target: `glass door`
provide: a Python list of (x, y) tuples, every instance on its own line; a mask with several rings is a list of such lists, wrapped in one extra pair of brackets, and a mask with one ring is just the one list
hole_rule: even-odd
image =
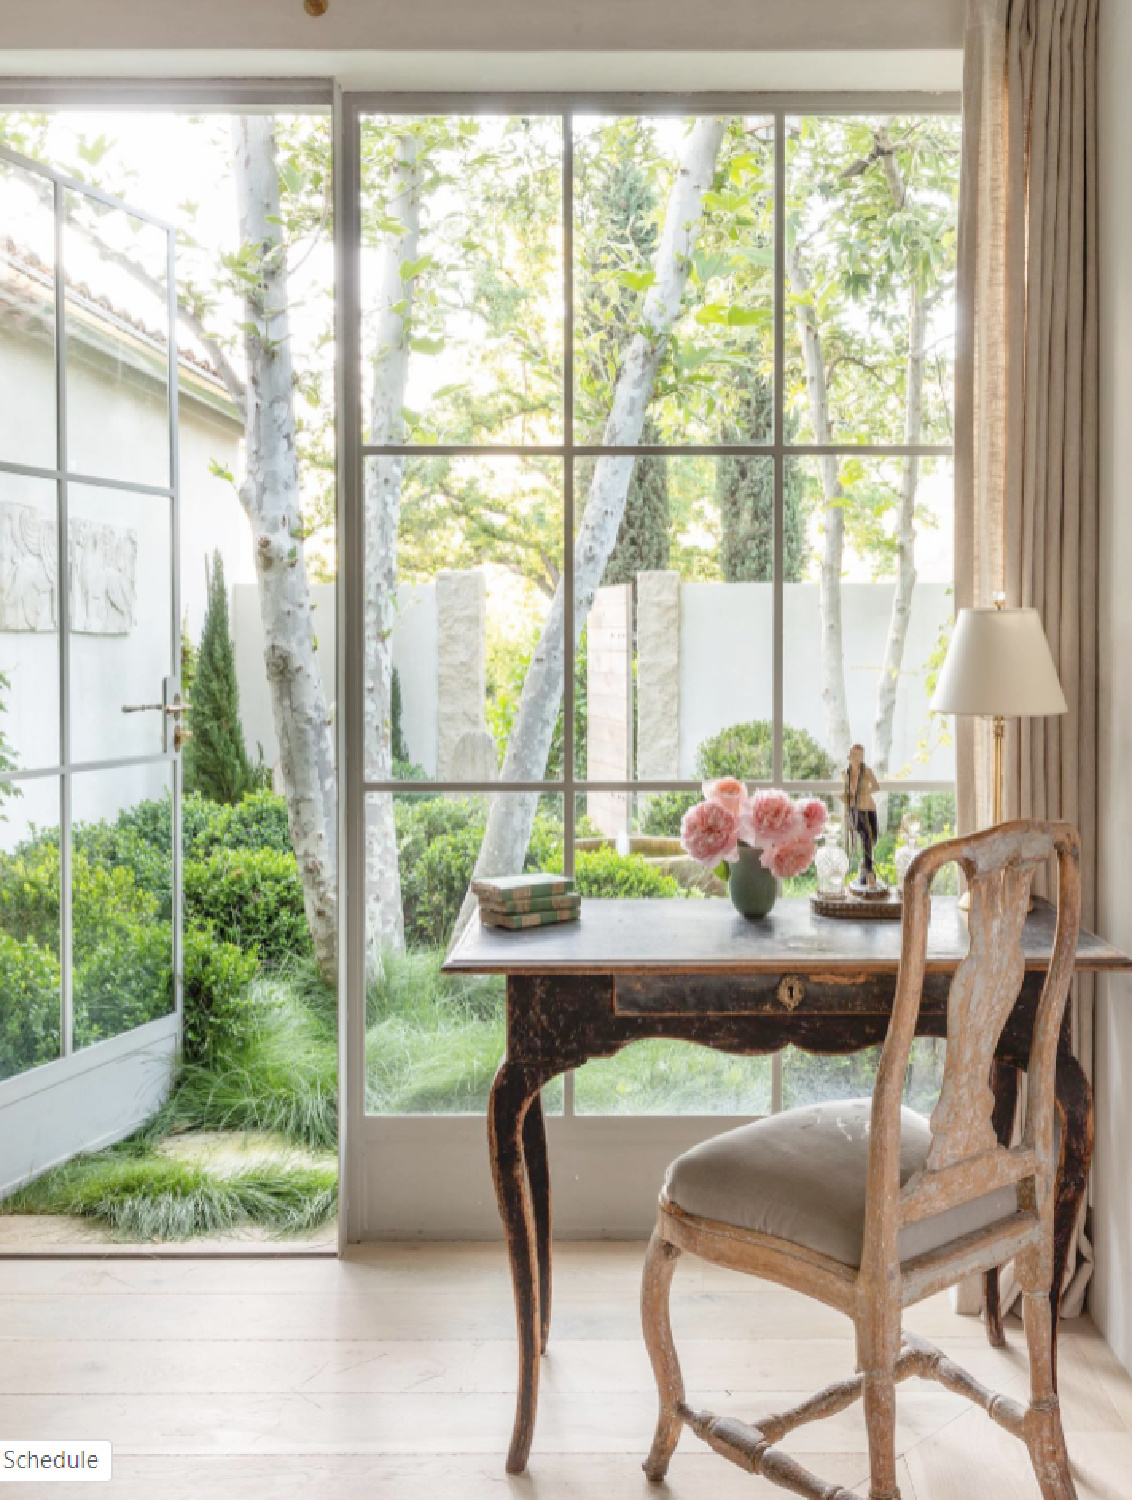
[[(0, 532), (0, 1196), (58, 1161), (119, 1139), (154, 1110), (167, 1088), (180, 1034), (180, 745), (177, 427), (174, 242), (172, 228), (149, 215), (0, 148)], [(128, 258), (132, 279), (128, 305), (119, 285)], [(145, 300), (137, 295), (138, 266), (144, 274)]]

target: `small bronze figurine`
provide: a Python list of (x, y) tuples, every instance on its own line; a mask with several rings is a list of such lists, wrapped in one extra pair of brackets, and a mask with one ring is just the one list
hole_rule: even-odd
[(878, 897), (887, 894), (887, 885), (877, 877), (874, 866), (874, 851), (879, 837), (879, 827), (875, 796), (880, 787), (877, 778), (864, 759), (864, 747), (856, 743), (850, 749), (848, 762), (843, 775), (843, 798), (846, 809), (846, 832), (858, 849), (858, 870), (849, 888), (855, 894), (868, 897)]

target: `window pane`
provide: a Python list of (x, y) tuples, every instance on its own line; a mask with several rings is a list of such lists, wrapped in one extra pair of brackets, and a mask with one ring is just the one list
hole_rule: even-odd
[(55, 368), (55, 262), (53, 186), (47, 179), (0, 159), (0, 219), (4, 227), (0, 248), (0, 397), (4, 415), (0, 427), (0, 461), (54, 469), (57, 463)]
[[(954, 792), (911, 793), (890, 792), (877, 797), (880, 832), (875, 855), (877, 873), (893, 887), (899, 883), (898, 853), (902, 846), (923, 848), (954, 837), (957, 830)], [(824, 1057), (792, 1048), (783, 1053), (783, 1108), (826, 1100), (865, 1096), (872, 1091), (880, 1048), (857, 1054)], [(905, 1085), (905, 1103), (926, 1115), (934, 1108), (941, 1084), (945, 1045), (944, 1039), (919, 1038), (914, 1042)], [(932, 887), (933, 895), (957, 895), (958, 887), (957, 867), (951, 864), (938, 873)], [(815, 887), (813, 870), (801, 879), (784, 883), (783, 894), (802, 895)], [(825, 797), (832, 819), (844, 819), (843, 805), (837, 797)], [(855, 853), (851, 870), (857, 866)]]
[(174, 1010), (172, 959), (172, 766), (164, 762), (118, 770), (81, 773), (72, 778), (72, 936), (74, 987), (74, 1043), (76, 1050), (123, 1033)]
[[(579, 614), (590, 605), (576, 661), (576, 771), (591, 780), (674, 780), (733, 774), (750, 780), (771, 778), (773, 762), (774, 463), (768, 456), (736, 456), (732, 458), (604, 458), (577, 461), (575, 491), (578, 526), (576, 597)], [(800, 569), (805, 535), (796, 506), (788, 520), (790, 565)], [(626, 824), (603, 821), (606, 800), (591, 799), (591, 811), (614, 836)], [(609, 554), (602, 574), (596, 572), (602, 557)]]
[(363, 361), (366, 440), (373, 443), (428, 442), (546, 443), (562, 440), (561, 123), (559, 117), (478, 115), (474, 116), (366, 117), (361, 122)]
[(170, 443), (168, 389), (168, 232), (121, 210), (110, 210), (82, 195), (66, 191), (64, 241), (66, 337), (67, 459), (70, 472), (165, 487), (170, 485)]
[[(774, 120), (758, 115), (724, 120), (590, 116), (575, 116), (575, 416), (577, 441), (590, 444), (770, 442), (773, 428), (772, 369)], [(633, 400), (628, 381), (617, 391), (627, 372), (649, 373), (645, 386)]]
[[(879, 1046), (857, 1053), (838, 1055), (811, 1054), (790, 1046), (782, 1054), (783, 1109), (789, 1109), (815, 1103), (868, 1097), (872, 1094), (880, 1053)], [(941, 1083), (946, 1042), (941, 1038), (917, 1038), (913, 1045), (905, 1078), (904, 1101), (908, 1107), (929, 1117), (938, 1099)]]
[(909, 117), (809, 117), (787, 120), (787, 255), (786, 384), (787, 440), (808, 443), (950, 443), (955, 319), (955, 269), (961, 124), (958, 115)]
[(161, 753), (163, 746), (163, 712), (151, 706), (142, 712), (124, 712), (137, 706), (161, 703), (163, 680), (173, 674), (170, 500), (165, 498), (72, 483), (69, 487), (69, 548), (71, 755), (76, 762)]
[(0, 471), (0, 771), (37, 769), (60, 764), (57, 503), (57, 483)]
[[(772, 1065), (770, 1057), (737, 1057), (681, 1041), (647, 1040), (610, 1057), (586, 1063), (575, 1075), (575, 1107), (578, 1114), (765, 1114), (770, 1110)], [(618, 804), (617, 795), (591, 793), (577, 798), (576, 888), (585, 899), (621, 899), (698, 900), (726, 897), (723, 885), (683, 853), (678, 838), (680, 810), (698, 798), (682, 794), (639, 796), (621, 794), (630, 816), (628, 832), (612, 837), (601, 828), (609, 804)]]
[(787, 486), (796, 487), (807, 526), (806, 564), (797, 581), (786, 582), (784, 604), (784, 717), (787, 731), (802, 731), (822, 753), (799, 761), (801, 779), (839, 778), (852, 743), (863, 743), (867, 762), (880, 777), (951, 781), (956, 770), (950, 720), (928, 712), (935, 679), (945, 655), (953, 616), (953, 479), (950, 459), (823, 459), (805, 458), (787, 463)]
[[(563, 544), (562, 463), (556, 458), (369, 458), (365, 478), (367, 543), (367, 775), (370, 780), (527, 781), (561, 778), (562, 618), (561, 579)], [(533, 662), (536, 672), (524, 697)]]
[[(485, 834), (489, 833), (496, 852), (494, 874), (563, 869), (562, 798), (503, 793), (493, 797), (395, 793), (367, 797), (367, 833), (373, 857), (367, 907), (370, 962), (367, 989), (366, 1054), (367, 1112), (374, 1114), (479, 1114), (485, 1110), (491, 1083), (503, 1055), (505, 1031), (505, 982), (502, 977), (442, 976), (439, 969), (454, 932)], [(561, 1110), (561, 1083), (558, 1079), (545, 1090), (546, 1107)], [(389, 866), (378, 862), (381, 849), (396, 847), (395, 879), (388, 879)], [(388, 941), (399, 925), (405, 935), (403, 952)]]
[(0, 782), (0, 1079), (8, 1078), (61, 1056), (60, 885), (60, 782), (55, 776)]

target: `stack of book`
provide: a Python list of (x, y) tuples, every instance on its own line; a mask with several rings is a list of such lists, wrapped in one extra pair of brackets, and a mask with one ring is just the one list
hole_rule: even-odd
[(480, 919), (484, 925), (514, 930), (548, 926), (577, 920), (580, 912), (580, 896), (573, 890), (574, 880), (562, 876), (543, 874), (525, 875), (473, 881), (472, 888), (478, 899)]

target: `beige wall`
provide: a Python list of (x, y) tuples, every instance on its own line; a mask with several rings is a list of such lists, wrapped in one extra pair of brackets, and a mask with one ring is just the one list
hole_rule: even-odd
[(693, 47), (759, 51), (799, 48), (953, 48), (961, 45), (964, 0), (703, 0), (616, 0), (417, 0), (331, 0), (328, 15), (316, 21), (305, 14), (301, 0), (195, 0), (191, 6), (133, 0), (36, 0), (30, 4), (4, 4), (3, 45), (7, 48), (191, 48), (340, 49), (601, 50), (661, 51)]
[[(1102, 4), (1099, 207), (1101, 216), (1101, 638), (1103, 650), (1100, 689), (1102, 718), (1100, 807), (1102, 812), (1101, 919), (1104, 935), (1132, 952), (1132, 677), (1127, 662), (1132, 633), (1132, 411), (1132, 182), (1127, 159), (1132, 137), (1132, 96), (1126, 82), (1132, 63), (1132, 6), (1122, 0)], [(1093, 1229), (1098, 1262), (1091, 1303), (1099, 1327), (1125, 1365), (1132, 1366), (1132, 977), (1109, 980), (1098, 1008), (1095, 1045), (1098, 1116)]]

